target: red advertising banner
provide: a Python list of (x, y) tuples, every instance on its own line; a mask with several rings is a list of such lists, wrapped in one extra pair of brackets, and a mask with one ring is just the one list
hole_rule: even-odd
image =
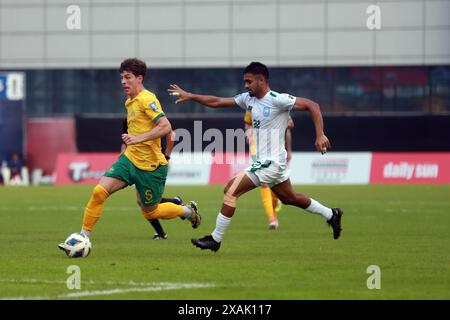
[(112, 153), (62, 153), (58, 155), (56, 167), (56, 176), (55, 183), (56, 185), (65, 184), (96, 184), (102, 176), (118, 158), (120, 154)]
[[(437, 153), (372, 153), (364, 156), (352, 172), (357, 169), (358, 175), (347, 173), (348, 178), (351, 183), (367, 183), (367, 177), (370, 166), (370, 184), (409, 183), (450, 184), (450, 153)], [(55, 184), (95, 184), (118, 158), (119, 154), (113, 153), (60, 153), (57, 159)], [(250, 165), (251, 161), (247, 153), (217, 153), (212, 156), (211, 163), (203, 164), (211, 169), (203, 173), (207, 175), (202, 178), (205, 184), (225, 184), (235, 175)], [(293, 171), (292, 179), (293, 183), (308, 183), (313, 184), (326, 182), (307, 179), (311, 178), (302, 166), (309, 164), (308, 155), (299, 155), (299, 162), (295, 166), (296, 170), (303, 172), (304, 179), (297, 181), (295, 172)], [(193, 166), (179, 165), (169, 170), (169, 180), (172, 171), (173, 182), (191, 184), (191, 180), (180, 180), (178, 176), (188, 169)], [(364, 171), (360, 165), (365, 165), (367, 161), (367, 174), (365, 179), (356, 180)], [(349, 155), (352, 160), (357, 155)], [(297, 163), (295, 158), (291, 164)]]
[(441, 153), (438, 152), (434, 153), (372, 153), (372, 161), (370, 179), (370, 184), (403, 183), (417, 183), (440, 184), (445, 184), (450, 183), (450, 153)]
[(251, 164), (251, 159), (248, 153), (239, 152), (239, 153), (230, 152), (220, 153), (218, 152), (212, 155), (212, 160), (210, 174), (209, 184), (225, 184), (229, 182), (236, 174), (245, 169)]
[[(74, 118), (70, 117), (59, 117), (57, 118), (32, 118), (27, 120), (27, 141), (26, 146), (29, 170), (31, 171), (36, 168), (42, 168), (45, 174), (52, 174), (55, 170), (57, 157), (59, 153), (68, 153), (76, 151), (75, 124)], [(45, 147), (42, 146), (42, 141), (45, 141)]]

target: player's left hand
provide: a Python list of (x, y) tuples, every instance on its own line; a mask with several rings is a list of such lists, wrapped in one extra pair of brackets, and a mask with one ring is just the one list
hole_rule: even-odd
[(323, 135), (317, 137), (315, 142), (315, 146), (317, 150), (323, 154), (327, 152), (327, 150), (331, 148), (331, 145), (327, 137), (323, 134)]
[(122, 134), (122, 138), (123, 142), (127, 145), (133, 145), (139, 143), (138, 138), (134, 136), (129, 134)]

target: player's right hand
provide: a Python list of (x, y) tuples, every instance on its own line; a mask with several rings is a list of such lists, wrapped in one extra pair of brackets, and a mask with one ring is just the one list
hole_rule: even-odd
[(326, 150), (331, 148), (331, 145), (327, 137), (323, 134), (323, 135), (317, 137), (316, 139), (315, 146), (317, 150), (323, 154), (327, 152), (328, 151)]
[(175, 102), (175, 104), (181, 103), (187, 100), (189, 100), (189, 93), (180, 88), (178, 85), (174, 84), (170, 84), (170, 88), (168, 90), (169, 94), (175, 97), (179, 97), (178, 98)]

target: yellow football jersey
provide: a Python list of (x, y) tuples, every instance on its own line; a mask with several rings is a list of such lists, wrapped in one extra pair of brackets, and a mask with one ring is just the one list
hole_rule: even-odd
[[(155, 95), (151, 92), (145, 89), (144, 89), (133, 99), (128, 98), (125, 103), (125, 106), (127, 110), (127, 115), (128, 133), (134, 136), (136, 136), (151, 130), (156, 126), (155, 122), (161, 117), (165, 115), (159, 102)], [(159, 165), (165, 165), (168, 163), (163, 154), (161, 148), (161, 139), (159, 138), (141, 143), (127, 146), (125, 153), (125, 156), (137, 167), (142, 170), (153, 171), (158, 168)]]

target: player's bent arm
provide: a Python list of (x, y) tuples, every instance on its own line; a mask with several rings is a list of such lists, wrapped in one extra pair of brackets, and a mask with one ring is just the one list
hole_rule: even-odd
[(315, 145), (317, 150), (322, 152), (322, 153), (326, 152), (327, 148), (331, 147), (330, 143), (328, 139), (324, 133), (324, 127), (323, 120), (319, 104), (311, 100), (304, 98), (297, 97), (293, 110), (307, 110), (310, 112), (313, 123), (314, 123), (316, 135), (316, 140)]
[(289, 116), (287, 129), (288, 129), (292, 130), (294, 127), (295, 126), (294, 123), (293, 119)]
[(152, 129), (137, 136), (133, 136), (129, 134), (123, 134), (122, 137), (123, 141), (128, 145), (136, 144), (151, 140), (157, 139), (170, 133), (172, 129), (169, 120), (164, 116), (159, 118), (156, 122), (156, 126)]
[(285, 147), (288, 154), (288, 158), (290, 159), (292, 154), (292, 136), (291, 129), (287, 128), (286, 130), (285, 137)]
[(171, 84), (168, 90), (171, 95), (179, 97), (175, 102), (177, 104), (188, 100), (192, 100), (209, 107), (215, 108), (222, 107), (232, 107), (236, 105), (234, 98), (225, 98), (214, 96), (208, 95), (204, 95), (196, 94), (184, 91), (182, 88), (175, 84)]
[(324, 134), (323, 124), (323, 120), (319, 104), (311, 100), (304, 98), (297, 97), (296, 100), (293, 110), (306, 110), (310, 112), (312, 120), (314, 124), (317, 137)]

